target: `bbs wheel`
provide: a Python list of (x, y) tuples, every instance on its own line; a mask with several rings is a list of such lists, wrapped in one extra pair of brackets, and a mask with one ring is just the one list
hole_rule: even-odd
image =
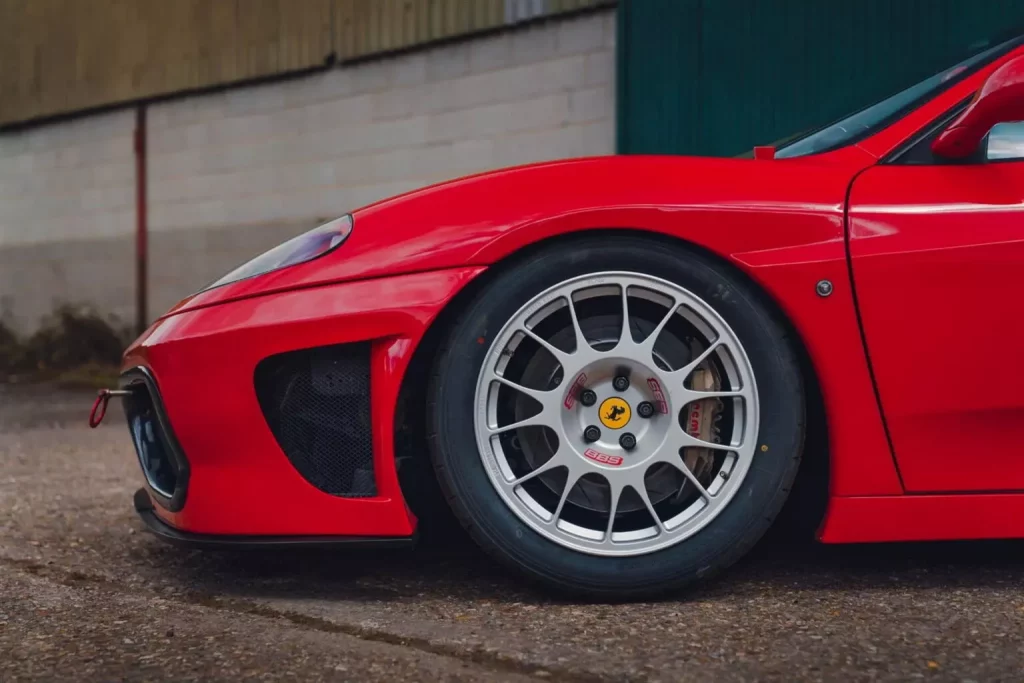
[(798, 364), (784, 330), (754, 287), (725, 267), (689, 249), (647, 238), (608, 234), (552, 246), (498, 274), (482, 289), (456, 322), (439, 355), (428, 397), (428, 428), (435, 471), (451, 507), (472, 536), (486, 551), (547, 585), (599, 597), (639, 597), (682, 586), (730, 565), (757, 541), (781, 507), (798, 467), (803, 436), (804, 404)]

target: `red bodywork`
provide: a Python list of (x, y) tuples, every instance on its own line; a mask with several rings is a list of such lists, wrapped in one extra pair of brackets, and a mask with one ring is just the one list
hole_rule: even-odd
[[(543, 164), (465, 178), (384, 201), (354, 213), (354, 231), (342, 248), (316, 260), (206, 291), (185, 300), (153, 325), (127, 352), (124, 367), (146, 366), (160, 388), (167, 416), (192, 469), (186, 504), (175, 514), (156, 505), (156, 515), (175, 528), (198, 534), (408, 536), (417, 526), (399, 488), (394, 459), (395, 404), (403, 383), (425, 381), (406, 374), (414, 351), (438, 316), (465, 287), (531, 245), (579, 231), (626, 230), (665, 234), (716, 254), (761, 287), (787, 317), (805, 348), (823, 398), (830, 457), (830, 503), (819, 536), (829, 542), (1024, 536), (1024, 391), (1024, 360), (1013, 349), (1022, 322), (1024, 243), (1024, 162), (969, 166), (888, 166), (876, 162), (977, 90), (989, 73), (1019, 50), (964, 80), (867, 140), (831, 153), (793, 159), (701, 159), (678, 157), (610, 157)], [(377, 497), (350, 500), (320, 492), (299, 475), (285, 457), (262, 416), (252, 381), (257, 362), (279, 352), (354, 341), (372, 341), (371, 389)], [(821, 279), (835, 286), (828, 298), (815, 293)]]

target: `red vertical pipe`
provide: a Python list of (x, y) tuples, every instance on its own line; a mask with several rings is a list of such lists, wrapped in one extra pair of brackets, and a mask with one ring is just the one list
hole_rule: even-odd
[(147, 214), (147, 194), (146, 109), (144, 104), (136, 108), (136, 121), (134, 141), (136, 169), (136, 327), (138, 335), (144, 332), (148, 325), (147, 298), (148, 235)]

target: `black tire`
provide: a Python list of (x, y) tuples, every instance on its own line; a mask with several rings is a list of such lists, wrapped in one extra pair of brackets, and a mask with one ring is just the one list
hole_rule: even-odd
[[(655, 238), (619, 234), (591, 235), (545, 248), (503, 269), (482, 288), (457, 319), (440, 349), (427, 394), (427, 434), (435, 471), (448, 503), (474, 540), (490, 555), (552, 589), (600, 599), (636, 599), (670, 592), (717, 573), (743, 556), (766, 531), (784, 503), (799, 466), (804, 437), (805, 403), (799, 364), (787, 331), (755, 286), (723, 264), (684, 245), (668, 243)], [(747, 352), (758, 386), (761, 416), (757, 458), (734, 498), (710, 524), (691, 537), (671, 547), (645, 555), (625, 557), (600, 557), (567, 549), (537, 534), (507, 507), (490, 482), (476, 444), (472, 415), (478, 373), (489, 346), (478, 341), (493, 338), (519, 308), (539, 293), (571, 277), (602, 271), (635, 271), (678, 283), (711, 305), (732, 328)]]

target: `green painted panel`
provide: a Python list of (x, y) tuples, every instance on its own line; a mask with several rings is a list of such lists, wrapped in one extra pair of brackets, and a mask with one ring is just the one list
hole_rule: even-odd
[(960, 59), (976, 42), (1018, 24), (1024, 26), (1024, 0), (621, 0), (619, 12), (619, 150), (625, 153), (661, 153), (733, 155), (826, 123), (902, 89)]
[[(619, 126), (619, 148), (637, 152), (655, 149), (686, 149), (694, 146), (696, 130), (679, 123), (698, 120), (700, 101), (692, 90), (699, 79), (700, 51), (700, 3), (693, 0), (641, 0), (639, 10), (636, 1), (626, 0), (619, 5), (618, 45), (626, 43), (627, 47), (619, 49), (618, 120), (629, 124)], [(658, 73), (647, 73), (646, 68), (654, 68)]]

